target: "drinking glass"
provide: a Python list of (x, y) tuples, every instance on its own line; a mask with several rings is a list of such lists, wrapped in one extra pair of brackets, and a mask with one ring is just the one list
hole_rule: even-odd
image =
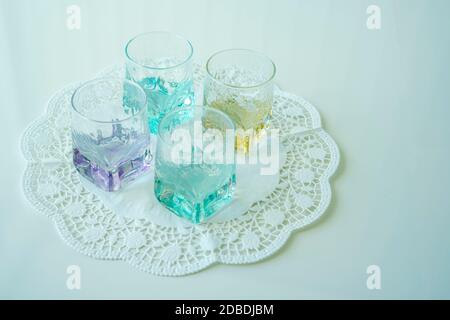
[(185, 218), (194, 223), (201, 223), (231, 202), (236, 181), (235, 172), (236, 171), (234, 158), (235, 152), (235, 132), (232, 120), (225, 114), (218, 110), (202, 106), (177, 109), (166, 115), (161, 121), (159, 127), (157, 149), (155, 159), (155, 196), (166, 207), (178, 216)]
[(137, 83), (143, 88), (147, 95), (147, 103), (149, 126), (152, 133), (157, 133), (158, 125), (161, 118), (176, 107), (189, 106), (194, 103), (194, 99), (192, 62), (193, 48), (190, 42), (177, 35), (167, 32), (149, 32), (135, 37), (128, 42), (125, 49), (126, 61), (126, 78)]
[(148, 170), (151, 158), (150, 147), (150, 134), (148, 128), (146, 109), (146, 99), (145, 92), (136, 84), (127, 80), (111, 78), (99, 78), (85, 83), (75, 91), (72, 97), (71, 125), (73, 148), (73, 163), (80, 174), (105, 191), (117, 191), (125, 184)]
[(273, 82), (276, 72), (276, 68), (273, 62), (263, 54), (248, 49), (228, 49), (212, 55), (207, 62), (206, 67), (207, 74), (204, 85), (204, 104), (222, 111), (230, 116), (236, 126), (236, 149), (247, 154), (249, 150), (251, 140), (258, 137), (261, 130), (267, 127), (271, 116), (273, 100)]

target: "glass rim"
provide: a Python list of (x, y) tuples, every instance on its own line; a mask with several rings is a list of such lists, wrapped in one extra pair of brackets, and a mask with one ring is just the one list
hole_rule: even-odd
[[(84, 119), (95, 123), (108, 124), (122, 123), (139, 116), (146, 111), (147, 97), (143, 89), (139, 85), (132, 81), (126, 79), (122, 79), (117, 77), (101, 77), (92, 79), (82, 83), (81, 85), (76, 88), (72, 95), (71, 100), (71, 106), (73, 111)], [(109, 120), (111, 121), (94, 119), (79, 111), (75, 105), (74, 101), (76, 96), (80, 94), (80, 91), (90, 85), (103, 81), (112, 81), (116, 81), (122, 83), (126, 83), (138, 89), (142, 98), (141, 108), (138, 111), (138, 112), (127, 117), (119, 120)]]
[[(190, 61), (194, 53), (194, 49), (190, 41), (178, 34), (167, 31), (152, 31), (148, 32), (141, 33), (133, 37), (126, 43), (125, 48), (125, 55), (127, 60), (141, 67), (152, 70), (167, 70), (179, 67), (185, 64)], [(164, 34), (169, 35), (180, 40), (184, 41), (187, 45), (189, 49), (189, 53), (185, 59), (181, 62), (167, 67), (161, 67), (151, 66), (140, 63), (131, 57), (128, 50), (131, 43), (139, 38), (150, 35), (154, 35), (155, 34)]]
[(164, 144), (169, 145), (173, 144), (166, 141), (161, 135), (161, 128), (164, 121), (175, 114), (186, 110), (197, 110), (199, 109), (204, 110), (211, 111), (214, 113), (218, 114), (223, 118), (229, 123), (230, 127), (229, 129), (236, 130), (236, 127), (232, 119), (225, 113), (215, 108), (210, 107), (206, 105), (196, 105), (192, 106), (187, 106), (179, 108), (176, 108), (163, 116), (158, 125), (158, 131), (157, 136), (160, 141), (164, 142)]
[[(233, 48), (221, 50), (215, 53), (209, 57), (206, 63), (206, 70), (209, 77), (214, 80), (225, 86), (232, 88), (239, 89), (252, 89), (260, 87), (265, 85), (273, 80), (275, 76), (277, 71), (275, 63), (266, 55), (260, 52), (251, 49), (239, 48)], [(232, 85), (218, 79), (210, 73), (210, 64), (213, 59), (219, 55), (225, 53), (234, 52), (243, 52), (252, 54), (260, 56), (267, 60), (271, 64), (272, 68), (272, 72), (269, 78), (255, 85), (248, 86), (244, 86)]]

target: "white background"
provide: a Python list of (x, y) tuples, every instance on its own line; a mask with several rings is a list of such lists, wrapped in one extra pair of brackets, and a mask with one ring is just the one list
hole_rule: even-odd
[[(450, 298), (450, 227), (449, 112), (450, 2), (445, 0), (367, 1), (363, 0), (275, 1), (120, 1), (0, 0), (0, 147), (1, 153), (0, 208), (0, 298), (362, 298)], [(233, 47), (245, 47), (265, 52), (278, 66), (277, 83), (282, 89), (302, 96), (312, 102), (321, 113), (326, 130), (334, 137), (341, 150), (342, 160), (333, 182), (333, 200), (324, 218), (312, 227), (293, 235), (283, 249), (272, 257), (257, 264), (238, 266), (217, 265), (194, 275), (177, 278), (163, 278), (142, 273), (122, 262), (99, 261), (80, 255), (62, 243), (50, 221), (37, 213), (27, 202), (22, 193), (21, 180), (25, 165), (19, 146), (22, 132), (30, 122), (44, 112), (46, 103), (52, 94), (66, 84), (88, 78), (109, 65), (122, 61), (124, 42), (136, 34), (153, 30), (167, 30), (179, 33), (192, 41), (197, 61), (203, 61), (217, 50)], [(82, 274), (82, 290), (72, 292), (66, 288), (66, 267), (73, 264), (80, 265)], [(378, 4), (382, 11), (382, 28), (376, 32), (366, 29), (366, 10), (369, 4)], [(382, 291), (369, 291), (366, 286), (366, 268), (374, 263), (382, 269)], [(71, 3), (81, 7), (81, 31), (71, 31), (66, 28), (66, 9)]]

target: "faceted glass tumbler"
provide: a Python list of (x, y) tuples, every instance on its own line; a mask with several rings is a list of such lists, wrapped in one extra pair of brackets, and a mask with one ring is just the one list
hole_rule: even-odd
[(211, 217), (232, 201), (236, 181), (234, 125), (230, 118), (219, 110), (203, 107), (188, 107), (175, 110), (165, 116), (161, 121), (159, 127), (157, 149), (155, 157), (155, 184), (154, 188), (156, 197), (164, 206), (177, 215), (197, 224), (202, 222)]
[(274, 79), (276, 72), (275, 64), (269, 58), (262, 54), (251, 50), (243, 49), (229, 49), (217, 53), (211, 56), (207, 62), (206, 69), (207, 73), (204, 84), (204, 104), (222, 111), (231, 117), (236, 126), (236, 150), (246, 153), (249, 151), (250, 143), (254, 138), (258, 138), (260, 131), (268, 127), (271, 115), (273, 102)]
[(192, 63), (193, 48), (190, 42), (177, 35), (167, 32), (149, 32), (135, 37), (128, 42), (125, 49), (126, 61), (126, 78), (137, 83), (143, 88), (147, 95), (147, 103), (149, 127), (152, 133), (157, 133), (158, 126), (160, 119), (174, 108), (193, 105), (194, 101), (193, 76)]
[(148, 170), (151, 161), (150, 144), (150, 134), (148, 128), (146, 108), (146, 94), (137, 84), (127, 80), (112, 78), (100, 78), (85, 83), (75, 91), (72, 97), (71, 127), (73, 148), (73, 162), (78, 172), (88, 180), (105, 191), (117, 191), (125, 184), (133, 180)]

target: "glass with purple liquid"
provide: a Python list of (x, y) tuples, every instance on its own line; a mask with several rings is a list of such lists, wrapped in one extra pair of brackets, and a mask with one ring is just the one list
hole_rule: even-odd
[(133, 180), (148, 170), (151, 161), (150, 144), (150, 136), (147, 119), (146, 100), (146, 94), (140, 86), (130, 81), (116, 78), (100, 78), (85, 83), (75, 91), (72, 97), (72, 120), (73, 162), (78, 172), (84, 177), (105, 191), (117, 191), (125, 184)]

